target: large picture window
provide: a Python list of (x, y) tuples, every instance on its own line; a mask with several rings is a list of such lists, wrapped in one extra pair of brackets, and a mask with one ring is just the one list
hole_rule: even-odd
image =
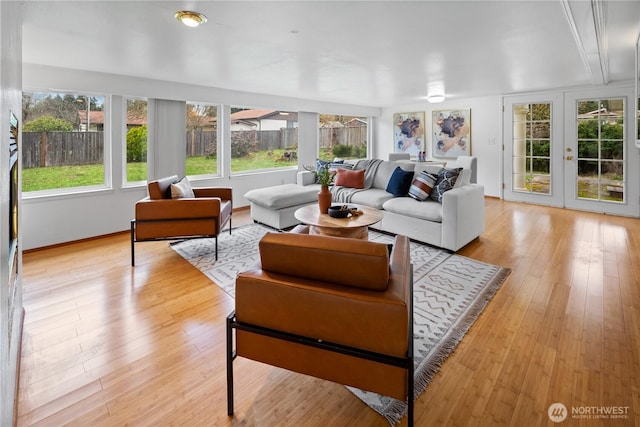
[(368, 121), (366, 117), (321, 114), (319, 117), (319, 149), (318, 158), (322, 160), (331, 161), (335, 159), (354, 159), (367, 158), (367, 143)]
[(218, 119), (218, 106), (212, 105), (193, 103), (186, 103), (186, 175), (190, 176), (203, 175), (218, 175), (219, 156)]
[(267, 109), (256, 109), (232, 107), (230, 119), (231, 141), (231, 173), (246, 172), (279, 168), (297, 167), (298, 133), (298, 116), (297, 112)]
[(23, 92), (23, 100), (22, 191), (27, 192), (50, 190), (57, 190), (105, 185), (105, 139), (104, 134), (105, 124), (105, 96), (85, 94), (41, 92)]
[(147, 148), (148, 112), (147, 114), (148, 103), (146, 99), (127, 98), (126, 103), (126, 182), (138, 182), (147, 180)]

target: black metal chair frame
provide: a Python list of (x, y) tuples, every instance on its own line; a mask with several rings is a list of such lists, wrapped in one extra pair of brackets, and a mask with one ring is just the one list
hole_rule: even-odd
[(329, 351), (393, 366), (400, 367), (407, 370), (407, 407), (408, 427), (413, 427), (414, 423), (414, 356), (413, 333), (413, 276), (411, 272), (410, 286), (411, 298), (409, 312), (409, 338), (407, 356), (401, 358), (325, 341), (250, 324), (237, 321), (234, 310), (227, 316), (226, 344), (227, 350), (227, 391), (228, 415), (232, 416), (234, 412), (234, 393), (233, 362), (237, 356), (233, 346), (234, 340), (234, 329), (252, 333)]
[[(167, 222), (170, 221), (201, 220), (205, 219), (210, 221), (213, 217), (207, 217), (205, 218), (177, 218), (150, 220), (140, 220), (132, 219), (130, 223), (131, 267), (135, 266), (135, 243), (142, 242), (176, 240), (188, 240), (206, 238), (215, 238), (215, 260), (218, 261), (218, 234), (190, 236), (183, 236), (185, 237), (177, 236), (156, 238), (137, 240), (135, 238), (135, 227), (137, 223)], [(232, 215), (230, 215), (228, 220), (229, 228), (229, 233), (231, 236), (232, 226)], [(226, 224), (226, 221), (224, 224), (220, 224), (220, 233)]]

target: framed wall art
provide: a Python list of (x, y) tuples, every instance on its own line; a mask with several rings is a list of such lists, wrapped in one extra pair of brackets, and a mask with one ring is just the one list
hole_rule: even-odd
[(412, 112), (408, 113), (393, 113), (394, 140), (394, 152), (399, 153), (408, 153), (413, 157), (418, 157), (420, 152), (426, 151), (425, 142), (425, 112)]
[(470, 109), (453, 109), (451, 110), (437, 110), (432, 112), (433, 148), (433, 157), (446, 158), (456, 158), (460, 155), (471, 155), (471, 124)]

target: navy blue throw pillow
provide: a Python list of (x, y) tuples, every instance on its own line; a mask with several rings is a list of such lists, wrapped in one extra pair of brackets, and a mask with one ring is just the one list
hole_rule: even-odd
[(391, 176), (387, 185), (386, 191), (390, 193), (395, 196), (406, 196), (413, 181), (413, 171), (406, 171), (398, 167), (397, 167)]

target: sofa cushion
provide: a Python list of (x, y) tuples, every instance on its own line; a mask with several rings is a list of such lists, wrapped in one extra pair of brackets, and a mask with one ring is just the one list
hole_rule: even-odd
[(331, 283), (363, 289), (382, 291), (387, 288), (389, 280), (389, 252), (386, 244), (378, 243), (355, 239), (339, 239), (323, 236), (288, 233), (268, 233), (259, 241), (259, 247), (262, 270), (274, 273)]
[(340, 186), (352, 188), (362, 189), (364, 188), (365, 174), (365, 169), (357, 170), (337, 169), (334, 183), (336, 186)]
[(432, 174), (425, 171), (423, 171), (415, 177), (410, 187), (408, 194), (411, 197), (419, 201), (424, 201), (428, 199), (431, 192), (437, 181), (437, 175)]
[(384, 203), (383, 208), (386, 211), (406, 216), (430, 221), (440, 223), (442, 222), (443, 206), (442, 204), (429, 199), (425, 201), (421, 202), (409, 197), (397, 197), (389, 200)]
[(405, 170), (414, 171), (414, 164), (406, 162), (383, 161), (379, 165), (377, 169), (373, 180), (372, 187), (385, 190), (390, 179), (396, 168), (399, 167)]
[(281, 209), (289, 207), (311, 203), (317, 200), (317, 194), (320, 186), (316, 185), (303, 186), (294, 184), (283, 184), (275, 186), (251, 190), (243, 196), (251, 202), (260, 206), (271, 209)]
[(172, 199), (191, 198), (195, 198), (195, 195), (189, 182), (186, 176), (177, 182), (170, 185), (171, 197)]
[(364, 205), (378, 209), (382, 209), (383, 204), (388, 200), (394, 197), (394, 196), (383, 189), (371, 188), (366, 190), (360, 191), (352, 195), (350, 202)]
[(433, 200), (441, 203), (443, 196), (445, 192), (450, 190), (453, 188), (461, 170), (461, 168), (452, 169), (442, 168), (438, 174), (438, 180), (435, 185), (435, 186), (431, 192), (430, 197)]
[(391, 176), (385, 190), (395, 196), (405, 196), (407, 195), (413, 179), (413, 172), (404, 170), (398, 166), (394, 171)]

